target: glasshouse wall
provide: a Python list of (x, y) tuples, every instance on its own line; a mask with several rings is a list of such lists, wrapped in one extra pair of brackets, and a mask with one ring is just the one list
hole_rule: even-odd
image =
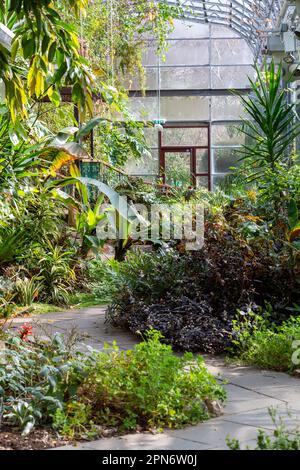
[(161, 177), (165, 183), (174, 184), (190, 181), (195, 184), (211, 188), (237, 164), (236, 149), (242, 144), (245, 137), (238, 132), (237, 128), (243, 111), (239, 97), (234, 95), (233, 89), (247, 94), (249, 85), (248, 76), (253, 76), (253, 54), (247, 43), (232, 30), (223, 26), (203, 24), (177, 20), (173, 31), (168, 40), (168, 50), (164, 58), (156, 54), (157, 46), (154, 40), (148, 39), (143, 61), (146, 73), (146, 93), (141, 90), (138, 80), (128, 81), (127, 86), (130, 91), (130, 106), (137, 120), (165, 122), (162, 132), (156, 128), (147, 130), (146, 134), (152, 153), (152, 159), (148, 156), (141, 160), (130, 161), (127, 166), (127, 171), (132, 175), (142, 176), (148, 181), (154, 181)]

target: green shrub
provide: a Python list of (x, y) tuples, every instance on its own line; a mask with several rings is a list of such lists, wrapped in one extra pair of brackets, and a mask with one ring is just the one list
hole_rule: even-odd
[(149, 253), (133, 252), (128, 255), (127, 262), (122, 265), (120, 270), (123, 288), (127, 289), (139, 298), (146, 300), (158, 300), (165, 296), (170, 290), (171, 285), (173, 290), (180, 284), (184, 271), (184, 265), (180, 257), (178, 252), (170, 249), (168, 250), (161, 250), (157, 252)]
[(91, 260), (88, 264), (87, 271), (88, 269), (88, 275), (87, 286), (90, 292), (93, 294), (94, 298), (99, 300), (99, 302), (108, 302), (112, 300), (114, 296), (118, 291), (118, 280), (120, 269), (120, 262), (113, 260), (102, 261), (101, 259), (97, 258), (98, 259)]
[(136, 297), (145, 301), (154, 300), (158, 300), (165, 296), (171, 289), (173, 290), (179, 287), (184, 273), (184, 264), (178, 252), (170, 249), (150, 253), (137, 251), (128, 253), (127, 257), (125, 262), (119, 264), (118, 269), (118, 275), (114, 277), (116, 289), (119, 293), (130, 293)]
[(94, 370), (89, 373), (81, 390), (82, 399), (93, 406), (93, 421), (97, 423), (116, 426), (123, 430), (134, 429), (139, 425), (145, 428), (166, 426), (175, 428), (188, 424), (194, 424), (209, 417), (209, 413), (205, 404), (205, 400), (225, 400), (224, 390), (207, 370), (201, 357), (194, 358), (192, 354), (186, 353), (181, 359), (174, 354), (170, 346), (160, 343), (161, 335), (153, 330), (148, 333), (148, 340), (135, 346), (133, 350), (127, 351), (119, 351), (117, 347), (110, 353), (98, 353), (95, 363)]
[[(84, 436), (88, 437), (90, 435), (92, 439), (94, 435), (93, 430), (93, 423), (91, 420), (91, 408), (90, 406), (80, 402), (75, 401), (67, 404), (63, 409), (57, 408), (53, 416), (53, 428), (60, 432), (60, 434), (73, 440), (77, 436)], [(86, 428), (91, 427), (91, 432)]]
[(253, 365), (257, 367), (276, 370), (277, 371), (286, 371), (291, 372), (297, 368), (297, 361), (293, 361), (293, 357), (298, 353), (295, 349), (295, 342), (300, 339), (300, 317), (292, 317), (279, 326), (271, 323), (265, 318), (256, 315), (252, 312), (248, 312), (248, 320), (236, 321), (233, 333), (234, 338), (233, 343), (235, 348), (234, 353), (235, 357), (245, 363)]
[(145, 429), (164, 426), (179, 427), (188, 423), (195, 423), (209, 418), (210, 401), (225, 399), (225, 391), (207, 370), (201, 357), (194, 359), (190, 353), (181, 358), (173, 354), (171, 347), (161, 344), (159, 333), (153, 331), (149, 334), (148, 341), (142, 342), (130, 351), (119, 351), (115, 343), (112, 347), (107, 346), (105, 352), (91, 351), (87, 354), (76, 351), (74, 335), (65, 339), (59, 334), (54, 335), (49, 342), (28, 342), (28, 335), (32, 331), (26, 326), (27, 334), (21, 340), (21, 334), (9, 336), (6, 341), (7, 350), (0, 350), (0, 398), (2, 405), (2, 425), (18, 427), (25, 435), (29, 433), (34, 426), (50, 426), (71, 438), (78, 436), (95, 436), (96, 427), (113, 427), (120, 430), (133, 430), (139, 425)]
[(102, 261), (98, 259), (90, 261), (88, 265), (88, 274), (89, 282), (88, 286), (96, 298), (102, 301), (113, 301), (118, 293), (134, 293), (135, 296), (144, 300), (154, 299), (158, 300), (169, 292), (171, 285), (173, 289), (179, 286), (183, 275), (183, 263), (180, 258), (179, 253), (170, 249), (170, 250), (147, 253), (143, 252), (129, 252), (125, 262), (119, 262), (114, 260)]

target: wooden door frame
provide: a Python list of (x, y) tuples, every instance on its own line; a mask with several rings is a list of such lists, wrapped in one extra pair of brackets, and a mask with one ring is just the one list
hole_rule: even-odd
[[(177, 129), (190, 128), (203, 128), (207, 129), (207, 145), (203, 146), (192, 145), (174, 146), (166, 146), (162, 145), (162, 131), (159, 132), (159, 174), (163, 181), (163, 184), (166, 184), (166, 167), (165, 154), (168, 153), (185, 152), (189, 150), (191, 151), (191, 162), (190, 166), (191, 170), (191, 184), (196, 187), (196, 181), (197, 177), (207, 177), (208, 181), (208, 189), (211, 190), (211, 149), (210, 128), (210, 124), (188, 125), (173, 125), (167, 124), (162, 127), (167, 128), (173, 128)], [(207, 150), (208, 160), (208, 172), (198, 173), (196, 172), (197, 166), (196, 155), (198, 149), (203, 150)]]

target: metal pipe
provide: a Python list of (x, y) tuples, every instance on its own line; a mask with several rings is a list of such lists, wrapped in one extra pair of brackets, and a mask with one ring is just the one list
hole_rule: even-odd
[(284, 3), (279, 14), (277, 22), (277, 27), (279, 28), (281, 24), (282, 20), (283, 21), (286, 14), (287, 10), (290, 5), (290, 4), (289, 0), (284, 0)]

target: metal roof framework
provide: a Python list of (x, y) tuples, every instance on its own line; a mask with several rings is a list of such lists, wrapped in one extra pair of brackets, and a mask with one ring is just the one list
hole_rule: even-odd
[(203, 23), (209, 23), (221, 25), (229, 27), (245, 39), (253, 51), (257, 58), (260, 54), (265, 44), (267, 35), (274, 29), (282, 7), (285, 0), (180, 0), (167, 0), (168, 5), (181, 5), (184, 13), (184, 17), (189, 21)]

